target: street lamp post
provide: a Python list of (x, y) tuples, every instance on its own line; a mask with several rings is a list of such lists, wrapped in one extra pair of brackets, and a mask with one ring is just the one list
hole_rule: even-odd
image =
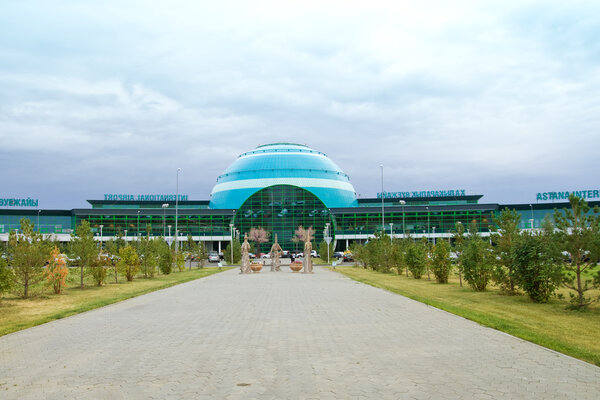
[(171, 235), (171, 226), (173, 225), (168, 225), (169, 238), (168, 242), (170, 248), (172, 240)]
[(390, 227), (390, 240), (392, 243), (393, 239), (393, 223), (389, 223)]
[(384, 194), (383, 175), (383, 164), (380, 164), (381, 172), (381, 197), (382, 201), (381, 205), (382, 207), (382, 231), (385, 231), (384, 214)]
[(327, 262), (329, 265), (330, 257), (330, 253), (329, 246), (331, 242), (332, 239), (329, 234), (330, 223), (329, 222), (325, 224), (324, 239), (327, 245)]
[(433, 233), (433, 242), (434, 246), (436, 244), (436, 240), (435, 233), (436, 227), (434, 226), (432, 227)]
[(230, 251), (231, 249), (230, 256), (231, 254), (230, 262), (232, 266), (234, 262), (233, 251), (233, 243), (234, 237), (233, 239), (234, 233), (234, 225), (231, 223), (229, 224), (230, 228), (231, 239), (230, 246)]
[(124, 231), (125, 237), (125, 241), (127, 246), (127, 231), (129, 230), (125, 229)]
[(137, 213), (137, 231), (138, 237), (140, 236), (139, 223), (140, 214), (140, 210), (138, 210)]
[(426, 207), (427, 217), (427, 235), (429, 239), (429, 230), (430, 222), (429, 207)]
[(40, 214), (41, 210), (38, 210), (37, 213), (37, 223), (38, 233), (41, 232), (40, 227)]
[(399, 203), (401, 204), (402, 208), (402, 224), (403, 224), (402, 228), (403, 238), (405, 237), (405, 209), (404, 209), (406, 202), (405, 200), (400, 200)]
[(103, 232), (102, 234), (103, 228), (103, 224), (101, 224), (100, 226), (99, 224), (100, 230), (100, 240), (101, 244), (100, 247), (102, 251), (103, 239)]
[(169, 205), (168, 203), (164, 203), (163, 205), (162, 203), (163, 213), (163, 239), (166, 235), (165, 222), (165, 212), (167, 207), (168, 209)]
[[(176, 209), (175, 230), (175, 237), (178, 242), (178, 181), (179, 173), (182, 169), (181, 168), (177, 168), (176, 181)], [(177, 260), (178, 245), (178, 243), (177, 242), (175, 248), (175, 254)]]
[(532, 231), (534, 228), (534, 219), (533, 208), (532, 204), (530, 204), (531, 212), (531, 220), (530, 218), (531, 226)]

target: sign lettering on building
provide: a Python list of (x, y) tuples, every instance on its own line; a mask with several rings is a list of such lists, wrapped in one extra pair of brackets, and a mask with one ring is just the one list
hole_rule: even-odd
[[(176, 201), (176, 195), (162, 194), (140, 194), (136, 195), (128, 194), (104, 194), (104, 200), (121, 201)], [(182, 194), (178, 195), (178, 201), (188, 201), (188, 195), (181, 195)]]
[(400, 192), (377, 192), (377, 198), (386, 198), (409, 198), (432, 197), (455, 197), (466, 196), (466, 190), (460, 189), (455, 190), (446, 190), (424, 191)]
[(537, 201), (554, 200), (568, 200), (570, 194), (573, 194), (578, 197), (585, 199), (595, 199), (600, 198), (600, 190), (581, 190), (579, 191), (571, 191), (547, 192), (537, 193), (536, 198)]
[(0, 198), (0, 206), (9, 207), (38, 207), (39, 199), (33, 199), (28, 197), (26, 198)]

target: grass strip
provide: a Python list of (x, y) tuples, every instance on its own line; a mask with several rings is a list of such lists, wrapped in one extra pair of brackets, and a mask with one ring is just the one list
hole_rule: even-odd
[(565, 301), (554, 300), (546, 304), (534, 304), (524, 295), (511, 296), (501, 295), (499, 290), (492, 288), (485, 292), (475, 292), (467, 287), (460, 287), (457, 282), (442, 285), (428, 280), (417, 280), (390, 273), (382, 273), (355, 267), (339, 267), (334, 270), (354, 280), (404, 296), (520, 338), (593, 364), (600, 366), (600, 308), (596, 306), (584, 311), (567, 310)]
[[(230, 268), (219, 268), (208, 268), (188, 270), (146, 279), (140, 278), (128, 283), (123, 277), (118, 284), (108, 283), (101, 287), (93, 286), (88, 276), (84, 282), (88, 285), (83, 289), (78, 288), (78, 277), (71, 277), (69, 286), (61, 295), (49, 294), (48, 290), (37, 296), (27, 299), (12, 297), (0, 299), (0, 336), (87, 311), (138, 296), (208, 276)], [(111, 280), (109, 275), (107, 281)]]

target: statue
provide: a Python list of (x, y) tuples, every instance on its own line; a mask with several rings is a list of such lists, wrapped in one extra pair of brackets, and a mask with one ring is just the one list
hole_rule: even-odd
[(244, 241), (241, 247), (242, 256), (240, 269), (240, 273), (243, 274), (247, 274), (252, 273), (250, 265), (249, 255), (250, 245), (248, 241), (247, 234), (245, 234), (244, 237)]
[(271, 266), (271, 272), (276, 271), (280, 271), (281, 260), (280, 259), (282, 252), (282, 250), (277, 240), (277, 234), (275, 234), (275, 240), (270, 252)]
[(309, 240), (305, 242), (304, 249), (304, 255), (303, 264), (304, 268), (303, 273), (313, 273), (312, 252), (312, 245), (310, 240)]

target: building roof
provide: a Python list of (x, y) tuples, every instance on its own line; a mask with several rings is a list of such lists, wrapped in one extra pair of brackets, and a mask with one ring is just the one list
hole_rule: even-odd
[(253, 150), (242, 154), (219, 176), (211, 194), (210, 207), (214, 209), (227, 208), (237, 209), (253, 194), (266, 187), (277, 185), (290, 185), (300, 187), (309, 191), (319, 198), (328, 207), (348, 207), (357, 205), (356, 194), (348, 176), (324, 153), (314, 150), (305, 145), (289, 143), (274, 143), (260, 146)]

